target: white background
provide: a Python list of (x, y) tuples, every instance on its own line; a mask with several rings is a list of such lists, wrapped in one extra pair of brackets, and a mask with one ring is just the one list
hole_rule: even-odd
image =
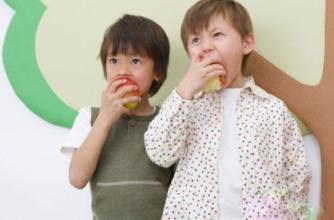
[[(90, 205), (90, 196), (88, 186), (83, 190), (77, 190), (71, 187), (67, 178), (67, 172), (69, 161), (58, 151), (69, 130), (49, 124), (30, 112), (16, 96), (9, 83), (4, 70), (2, 56), (0, 63), (0, 171), (0, 220), (44, 219), (53, 220), (79, 220), (92, 219)], [(2, 0), (0, 0), (0, 41), (1, 55), (5, 32), (14, 13)]]

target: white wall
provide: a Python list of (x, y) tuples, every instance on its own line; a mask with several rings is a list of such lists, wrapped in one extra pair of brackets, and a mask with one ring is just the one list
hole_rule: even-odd
[[(90, 197), (88, 187), (82, 191), (73, 189), (68, 182), (67, 178), (68, 160), (58, 151), (69, 130), (54, 126), (44, 121), (29, 111), (16, 96), (10, 85), (6, 76), (1, 57), (0, 64), (0, 172), (0, 220), (42, 219), (55, 220), (77, 220), (91, 219), (90, 202)], [(0, 48), (2, 48), (5, 32), (14, 12), (1, 0), (0, 1)]]

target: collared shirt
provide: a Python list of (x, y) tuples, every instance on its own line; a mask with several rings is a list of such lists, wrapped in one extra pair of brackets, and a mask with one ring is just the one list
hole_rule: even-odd
[[(242, 180), (242, 207), (244, 219), (290, 219), (306, 219), (308, 214), (307, 203), (307, 197), (309, 189), (310, 172), (306, 160), (306, 156), (302, 137), (296, 122), (292, 117), (284, 103), (276, 97), (266, 92), (255, 84), (253, 78), (248, 78), (241, 91), (236, 107), (237, 130), (239, 158)], [(155, 163), (164, 167), (168, 167), (178, 161), (178, 165), (172, 183), (169, 189), (162, 219), (198, 219), (203, 220), (218, 219), (219, 190), (218, 173), (218, 164), (219, 146), (224, 118), (223, 112), (224, 108), (219, 92), (206, 93), (194, 100), (184, 100), (174, 90), (164, 103), (159, 113), (150, 124), (145, 136), (146, 150), (150, 159)]]

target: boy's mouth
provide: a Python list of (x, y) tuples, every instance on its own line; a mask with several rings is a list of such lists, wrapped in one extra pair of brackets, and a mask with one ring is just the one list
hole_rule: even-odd
[[(138, 85), (135, 80), (128, 76), (118, 76), (120, 77), (116, 77), (114, 81), (119, 80), (125, 80), (126, 82), (118, 87), (117, 90), (123, 87), (124, 86), (137, 86), (138, 88)], [(139, 89), (132, 91), (125, 94), (124, 97), (135, 96), (140, 96), (141, 94)], [(135, 109), (138, 105), (140, 103), (136, 102), (129, 102), (123, 105), (129, 109)]]
[(214, 61), (216, 62), (212, 62), (211, 65), (213, 64), (217, 64), (223, 66), (224, 66), (222, 61)]

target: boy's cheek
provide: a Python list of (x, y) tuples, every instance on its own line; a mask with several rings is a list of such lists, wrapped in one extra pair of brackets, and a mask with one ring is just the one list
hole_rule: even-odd
[(194, 51), (190, 49), (190, 51), (188, 48), (188, 52), (187, 50), (189, 58), (192, 59), (193, 58), (195, 53), (194, 52)]
[(110, 83), (114, 81), (117, 77), (119, 75), (115, 72), (116, 71), (109, 68), (107, 68), (106, 71), (107, 72), (106, 75), (106, 79), (108, 83)]
[(189, 57), (192, 58), (196, 55), (200, 54), (202, 52), (199, 50), (200, 49), (193, 46), (188, 46), (187, 51)]
[(112, 81), (113, 80), (110, 73), (107, 73), (106, 76), (106, 80), (109, 85)]

